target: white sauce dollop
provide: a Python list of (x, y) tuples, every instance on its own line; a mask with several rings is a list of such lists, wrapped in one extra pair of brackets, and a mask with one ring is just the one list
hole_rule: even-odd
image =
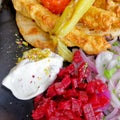
[(51, 52), (49, 56), (48, 57), (38, 61), (37, 62), (26, 59), (17, 64), (9, 73), (4, 79), (2, 83), (2, 85), (3, 85), (12, 91), (13, 95), (17, 98), (23, 100), (27, 100), (33, 98), (38, 95), (44, 92), (48, 87), (48, 86), (52, 84), (56, 78), (58, 73), (60, 69), (63, 65), (63, 58), (60, 56), (52, 52)]

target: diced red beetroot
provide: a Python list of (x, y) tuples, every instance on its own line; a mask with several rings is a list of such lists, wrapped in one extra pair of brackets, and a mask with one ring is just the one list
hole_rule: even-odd
[(96, 110), (100, 108), (101, 108), (100, 102), (97, 94), (95, 94), (91, 95), (91, 97), (89, 99), (89, 103), (91, 103), (94, 110)]
[(56, 118), (60, 118), (59, 117), (64, 115), (63, 111), (57, 109), (56, 111), (55, 109), (53, 116), (55, 116)]
[(71, 108), (71, 101), (69, 100), (65, 100), (67, 101), (62, 101), (58, 103), (58, 109), (63, 110), (70, 110)]
[(94, 111), (91, 104), (86, 104), (83, 106), (83, 110), (86, 120), (96, 120), (95, 116)]
[(62, 112), (64, 112), (64, 116), (65, 114), (68, 118), (68, 120), (82, 120), (82, 118), (80, 118), (80, 115), (76, 115), (76, 113), (75, 113), (70, 110), (66, 110)]
[(55, 110), (57, 111), (53, 111), (55, 112), (47, 119), (50, 120), (68, 120), (67, 115), (66, 117), (63, 113), (63, 111)]
[(79, 91), (78, 94), (79, 100), (84, 104), (88, 102), (88, 96), (86, 92), (84, 91)]
[(43, 104), (38, 106), (33, 112), (32, 110), (32, 117), (34, 120), (38, 120), (42, 119), (45, 115), (49, 101), (51, 100), (47, 99), (44, 99), (44, 100)]
[(39, 95), (38, 96), (34, 98), (34, 107), (36, 110), (36, 107), (40, 104), (43, 99), (43, 95), (41, 94)]
[(44, 111), (42, 109), (40, 110), (41, 109), (37, 109), (32, 111), (32, 116), (33, 120), (41, 120), (45, 115)]
[(91, 114), (86, 114), (86, 120), (96, 120), (96, 117), (94, 116), (89, 115)]
[(59, 73), (58, 72), (58, 77), (62, 78), (67, 75), (72, 75), (75, 69), (75, 68), (74, 64), (71, 64), (65, 68), (61, 69)]
[(94, 94), (96, 89), (96, 85), (94, 81), (90, 81), (87, 85), (86, 90), (88, 94)]
[(79, 83), (78, 87), (80, 88), (78, 89), (85, 90), (87, 86), (87, 83)]
[(69, 86), (71, 83), (70, 75), (66, 75), (62, 80), (62, 82), (61, 82), (64, 87), (65, 88), (69, 87)]
[(92, 115), (93, 116), (94, 116), (94, 112), (91, 104), (88, 103), (88, 104), (83, 105), (83, 111), (86, 115), (86, 113), (90, 113), (91, 111)]
[(62, 83), (61, 82), (57, 82), (53, 85), (55, 85), (55, 90), (57, 93), (57, 95), (62, 95), (65, 91), (65, 89)]
[(75, 68), (74, 64), (70, 64), (70, 65), (66, 67), (65, 72), (68, 74), (72, 74), (74, 72)]
[(81, 117), (81, 106), (82, 104), (80, 100), (79, 99), (71, 98), (72, 106), (72, 111), (79, 114)]
[(55, 89), (55, 85), (54, 84), (48, 87), (50, 88), (47, 89), (47, 93), (46, 96), (49, 97), (53, 97), (57, 95), (57, 93)]
[(78, 79), (76, 77), (72, 77), (74, 78), (71, 78), (72, 86), (75, 88), (79, 87), (78, 86)]
[(57, 76), (60, 78), (63, 78), (65, 75), (65, 68), (64, 68), (60, 69), (60, 70)]
[(75, 51), (73, 58), (73, 62), (77, 63), (81, 63), (79, 62), (83, 61), (83, 57), (82, 59), (81, 54), (79, 50)]
[(102, 83), (98, 86), (97, 85), (97, 89), (96, 87), (98, 93), (103, 93), (108, 90), (108, 88), (106, 84)]
[(76, 116), (75, 115), (71, 110), (65, 110), (64, 112), (64, 116), (65, 114), (69, 119), (70, 120), (75, 119)]
[(110, 99), (108, 98), (104, 95), (100, 95), (98, 98), (100, 102), (100, 104), (103, 108), (104, 107), (110, 103)]
[(67, 120), (69, 119), (65, 116), (61, 116), (57, 117), (56, 116), (52, 116), (47, 120)]
[(99, 79), (95, 79), (94, 81), (96, 85), (97, 86), (99, 86), (104, 83)]
[(96, 120), (103, 120), (104, 114), (101, 112), (95, 112)]
[(72, 97), (77, 98), (78, 96), (78, 95), (77, 91), (73, 88), (74, 89), (68, 89), (63, 96), (65, 98), (70, 99)]
[(57, 103), (55, 102), (56, 101), (50, 100), (46, 110), (46, 117), (48, 118), (53, 114), (56, 109), (56, 107)]

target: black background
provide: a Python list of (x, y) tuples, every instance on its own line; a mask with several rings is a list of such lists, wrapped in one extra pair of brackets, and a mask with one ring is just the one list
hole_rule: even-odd
[[(2, 5), (2, 9), (0, 11), (0, 82), (2, 82), (3, 78), (7, 75), (10, 69), (14, 66), (15, 66), (17, 59), (21, 56), (23, 51), (30, 48), (31, 47), (27, 47), (23, 46), (21, 47), (17, 44), (16, 43), (16, 39), (21, 38), (18, 29), (16, 25), (15, 18), (15, 11), (10, 0), (4, 0)], [(0, 84), (0, 120), (31, 120), (31, 112), (33, 108), (33, 100), (24, 101), (16, 99), (12, 94), (10, 91)], [(18, 36), (15, 35), (17, 34)]]

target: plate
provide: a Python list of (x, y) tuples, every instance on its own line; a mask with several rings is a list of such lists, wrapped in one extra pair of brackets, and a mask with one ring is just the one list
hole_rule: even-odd
[[(30, 48), (31, 48), (31, 46), (25, 47), (26, 46), (21, 46), (17, 44), (16, 45), (16, 41), (21, 40), (22, 38), (19, 33), (18, 29), (16, 25), (15, 16), (15, 11), (10, 0), (5, 0), (3, 1), (2, 10), (0, 10), (0, 82), (2, 82), (3, 78), (7, 75), (10, 69), (16, 64), (18, 57), (20, 57), (24, 51)], [(31, 112), (33, 108), (33, 100), (29, 100), (25, 101), (19, 100), (12, 95), (12, 93), (1, 84), (0, 87), (0, 120), (31, 120)]]

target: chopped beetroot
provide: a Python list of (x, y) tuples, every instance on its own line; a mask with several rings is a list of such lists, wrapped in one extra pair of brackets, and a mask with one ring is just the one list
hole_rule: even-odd
[(51, 116), (48, 120), (67, 120), (69, 119), (65, 116), (53, 116), (55, 115)]
[(68, 118), (68, 120), (71, 120), (76, 119), (76, 115), (70, 110), (65, 110), (64, 112), (64, 116), (65, 114)]
[(43, 100), (43, 95), (42, 94), (38, 95), (38, 96), (34, 98), (34, 108), (36, 108), (40, 103), (41, 105), (41, 103)]
[(87, 79), (89, 76), (90, 69), (89, 69), (87, 64), (82, 58), (79, 51), (76, 51), (74, 55), (73, 62), (68, 66), (61, 69), (54, 83), (50, 86), (48, 88), (44, 93), (38, 96), (34, 99), (34, 109), (32, 112), (32, 116), (33, 120), (100, 120), (104, 117), (102, 109), (105, 108), (104, 110), (108, 107), (106, 107), (110, 102), (109, 91), (107, 85), (100, 80), (93, 79), (88, 82)]
[(61, 82), (57, 82), (56, 84), (55, 82), (55, 90), (57, 93), (57, 95), (61, 95), (65, 92), (65, 88)]
[(89, 94), (94, 94), (96, 89), (96, 85), (94, 81), (90, 81), (87, 85), (86, 90)]
[(50, 100), (48, 99), (44, 99), (44, 101), (42, 105), (38, 105), (38, 106), (35, 111), (34, 109), (32, 112), (32, 116), (34, 119), (35, 120), (39, 120), (43, 118), (44, 118), (45, 114), (46, 116), (46, 111)]
[(96, 120), (95, 116), (94, 111), (91, 104), (86, 104), (83, 106), (83, 110), (86, 120)]
[(102, 107), (103, 107), (107, 106), (110, 102), (110, 98), (109, 100), (106, 96), (101, 94), (99, 97), (99, 100)]
[(58, 77), (62, 78), (67, 75), (72, 75), (74, 73), (75, 69), (75, 68), (74, 64), (71, 64), (65, 68), (61, 69), (59, 73), (58, 72)]
[(59, 77), (57, 78), (62, 78), (66, 75), (65, 72), (65, 68), (64, 68), (60, 69), (60, 70), (57, 76)]
[(55, 101), (51, 100), (50, 100), (46, 110), (46, 117), (48, 118), (53, 114), (56, 109), (57, 103)]
[(69, 87), (71, 83), (71, 80), (70, 75), (66, 75), (62, 80), (62, 82), (61, 82), (64, 87), (65, 88)]
[(94, 94), (90, 96), (89, 99), (89, 103), (91, 103), (94, 110), (96, 110), (100, 108), (101, 108), (100, 102), (97, 94)]
[(87, 83), (81, 83), (83, 82), (79, 83), (78, 87), (79, 87), (80, 90), (85, 90), (87, 86)]
[(78, 97), (78, 93), (74, 88), (72, 89), (68, 89), (63, 96), (64, 98), (69, 99), (72, 97), (77, 98)]
[(83, 61), (83, 57), (82, 59), (80, 51), (76, 51), (74, 54), (73, 58), (73, 62), (77, 63), (81, 63), (79, 62)]
[(101, 85), (97, 85), (97, 89), (96, 87), (98, 93), (103, 93), (107, 91), (108, 89), (107, 85), (103, 83), (99, 84)]
[(81, 106), (82, 104), (80, 100), (75, 98), (71, 98), (72, 106), (71, 110), (78, 115), (81, 116), (82, 112), (81, 114)]
[[(53, 114), (49, 117), (49, 120), (60, 120), (63, 115), (63, 113), (61, 111), (57, 110), (55, 110)], [(64, 115), (65, 119), (66, 120), (66, 116), (65, 117)]]
[(57, 95), (57, 93), (55, 89), (55, 85), (54, 84), (48, 87), (50, 88), (47, 89), (47, 93), (46, 96), (49, 97), (53, 97)]
[(72, 77), (74, 78), (71, 78), (72, 86), (75, 88), (79, 87), (78, 86), (78, 79), (76, 77)]
[(86, 104), (88, 101), (88, 96), (86, 91), (79, 91), (78, 94), (79, 100), (84, 104)]
[(101, 112), (95, 112), (96, 120), (103, 120), (104, 114)]
[(71, 108), (71, 101), (69, 100), (65, 100), (67, 101), (63, 101), (59, 102), (58, 107), (58, 109), (63, 110), (70, 110)]
[(70, 74), (73, 75), (71, 74), (75, 71), (75, 67), (74, 64), (70, 64), (70, 65), (66, 67), (65, 72), (66, 74)]

